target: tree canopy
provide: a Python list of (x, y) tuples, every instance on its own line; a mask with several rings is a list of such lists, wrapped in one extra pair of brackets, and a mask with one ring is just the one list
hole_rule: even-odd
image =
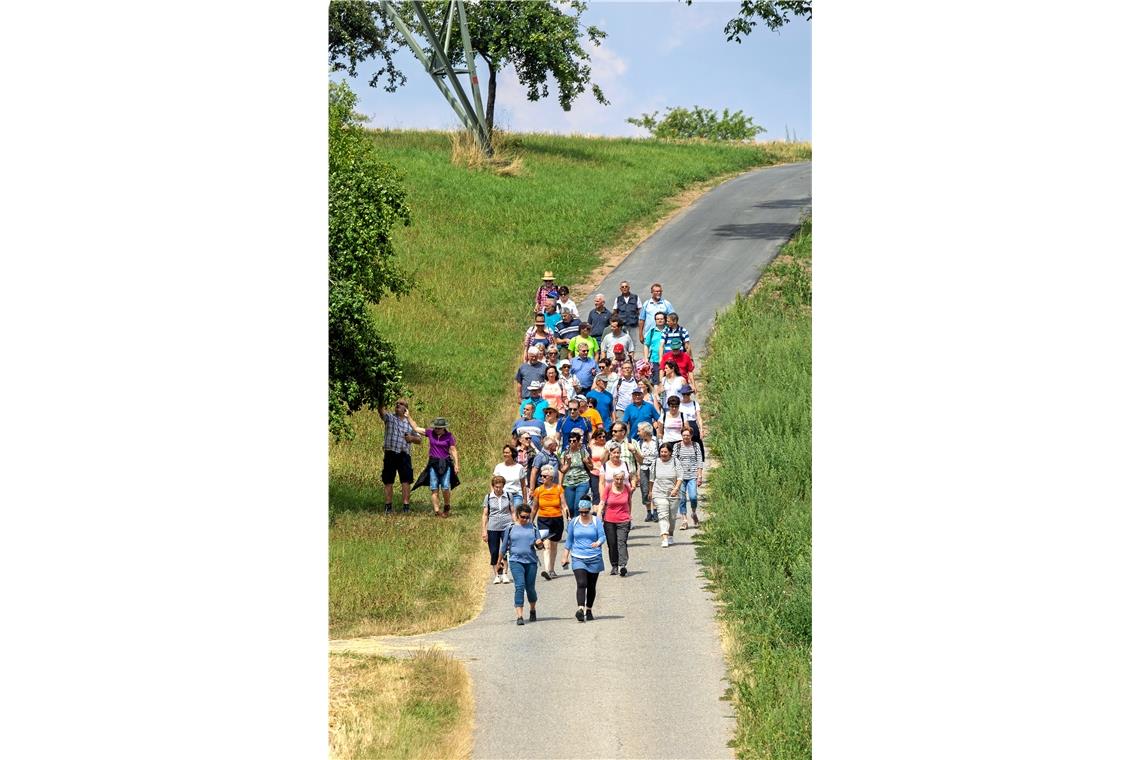
[[(727, 23), (724, 29), (727, 41), (742, 42), (742, 37), (750, 34), (757, 24), (753, 19), (760, 19), (770, 30), (775, 31), (790, 21), (789, 14), (796, 16), (803, 16), (810, 21), (812, 17), (812, 0), (741, 0), (739, 14)], [(694, 0), (685, 0), (687, 5), (691, 5)]]
[(395, 223), (410, 224), (411, 218), (396, 169), (384, 163), (360, 126), (360, 118), (353, 111), (357, 99), (347, 84), (329, 84), (328, 218), (329, 274), (329, 429), (337, 438), (353, 435), (347, 416), (365, 406), (377, 408), (402, 390), (402, 373), (393, 346), (382, 338), (368, 306), (388, 294), (402, 295), (410, 291), (410, 281), (394, 260), (395, 253), (390, 234)]
[[(486, 0), (464, 4), (473, 51), (488, 65), (486, 118), (489, 127), (493, 129), (498, 73), (508, 65), (513, 66), (531, 102), (550, 96), (549, 78), (553, 78), (559, 103), (563, 110), (570, 110), (573, 102), (589, 88), (598, 103), (609, 104), (600, 86), (591, 81), (590, 57), (582, 43), (587, 40), (597, 46), (607, 34), (596, 26), (582, 26), (581, 16), (588, 6), (583, 0), (511, 2), (504, 0)], [(372, 58), (382, 59), (381, 68), (373, 74), (369, 84), (375, 87), (381, 76), (387, 76), (386, 90), (391, 91), (407, 80), (391, 60), (391, 53), (404, 43), (386, 18), (379, 3), (332, 2), (329, 13), (329, 62), (335, 70), (345, 70), (355, 76), (359, 65)], [(428, 0), (422, 5), (437, 34), (446, 16), (448, 0)], [(422, 25), (405, 3), (397, 11), (413, 31), (422, 32)], [(462, 64), (462, 48), (455, 29), (449, 53), (453, 64)]]
[(663, 119), (657, 120), (658, 111), (635, 118), (631, 117), (626, 119), (628, 123), (647, 129), (655, 138), (672, 139), (701, 138), (711, 140), (752, 140), (757, 134), (767, 131), (761, 126), (753, 123), (751, 117), (746, 117), (741, 110), (730, 114), (726, 107), (719, 116), (714, 110), (694, 106), (692, 110), (680, 107), (669, 107)]

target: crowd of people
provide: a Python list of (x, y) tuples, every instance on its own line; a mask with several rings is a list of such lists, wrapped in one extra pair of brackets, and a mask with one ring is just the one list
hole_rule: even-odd
[[(630, 563), (628, 537), (634, 521), (635, 492), (639, 495), (645, 523), (656, 523), (663, 549), (673, 544), (674, 531), (700, 527), (697, 494), (704, 477), (705, 455), (700, 423), (700, 407), (690, 381), (694, 368), (689, 333), (658, 282), (650, 286), (650, 298), (642, 300), (625, 280), (610, 304), (602, 293), (594, 295), (592, 308), (583, 312), (547, 270), (535, 295), (533, 321), (523, 336), (520, 365), (515, 375), (518, 412), (482, 503), (481, 536), (489, 551), (493, 584), (514, 583), (517, 626), (524, 624), (524, 598), (530, 605), (529, 620), (536, 620), (537, 577), (550, 581), (558, 577), (558, 569), (570, 569), (576, 583), (577, 621), (592, 621), (597, 581), (609, 560), (610, 574), (625, 578)], [(459, 456), (445, 418), (435, 418), (430, 429), (418, 426), (409, 414), (407, 401), (398, 400), (393, 411), (380, 409), (385, 425), (382, 479), (386, 496), (385, 513), (391, 513), (395, 475), (400, 475), (404, 511), (408, 512), (410, 487), (428, 485), (435, 515), (448, 517), (452, 488), (458, 484)], [(411, 449), (426, 439), (429, 463), (412, 486)]]

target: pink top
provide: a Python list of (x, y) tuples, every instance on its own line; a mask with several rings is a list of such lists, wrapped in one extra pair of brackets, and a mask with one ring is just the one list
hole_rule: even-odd
[(623, 489), (620, 493), (614, 490), (610, 490), (606, 497), (605, 503), (606, 507), (604, 521), (612, 523), (618, 523), (625, 522), (630, 520), (630, 497), (631, 491), (627, 483), (627, 487)]

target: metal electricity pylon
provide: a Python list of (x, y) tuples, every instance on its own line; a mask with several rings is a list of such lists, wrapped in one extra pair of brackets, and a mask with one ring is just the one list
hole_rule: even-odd
[[(463, 0), (450, 0), (444, 22), (438, 34), (433, 28), (421, 2), (414, 0), (408, 3), (422, 27), (428, 50), (422, 48), (412, 31), (399, 15), (396, 3), (382, 0), (381, 4), (386, 16), (395, 26), (465, 126), (472, 134), (486, 155), (492, 155), (490, 133), (485, 119)], [(449, 53), (453, 21), (457, 22), (467, 68), (456, 70), (451, 66)], [(470, 97), (459, 81), (459, 74), (468, 74), (470, 81)]]

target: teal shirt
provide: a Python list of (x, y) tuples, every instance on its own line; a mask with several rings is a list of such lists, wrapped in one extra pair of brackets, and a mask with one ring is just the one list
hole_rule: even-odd
[(647, 348), (649, 356), (650, 363), (659, 363), (661, 356), (660, 352), (664, 331), (658, 328), (655, 325), (645, 331), (645, 344)]

